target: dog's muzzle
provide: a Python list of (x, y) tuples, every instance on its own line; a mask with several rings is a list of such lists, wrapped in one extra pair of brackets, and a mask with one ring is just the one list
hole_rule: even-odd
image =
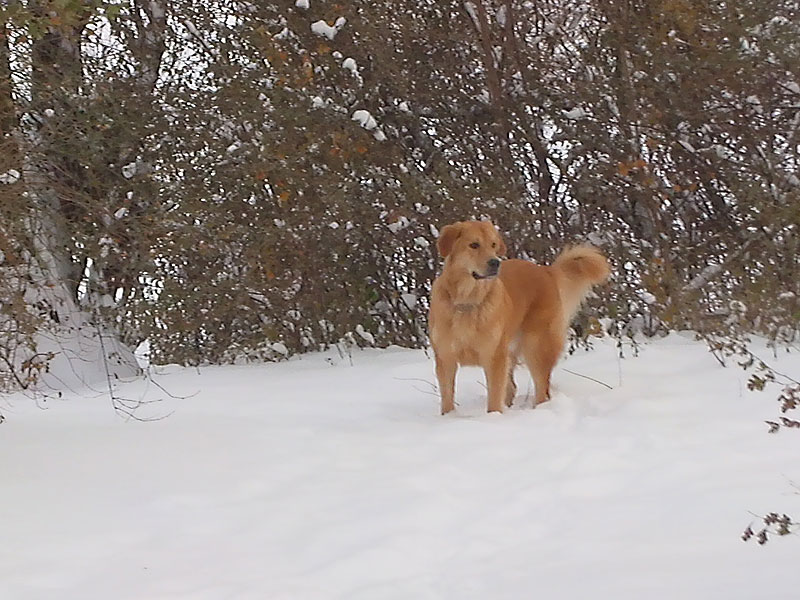
[(480, 274), (473, 270), (472, 274), (473, 278), (477, 280), (487, 279), (491, 279), (497, 276), (499, 271), (500, 261), (497, 257), (487, 262), (487, 270), (485, 274)]

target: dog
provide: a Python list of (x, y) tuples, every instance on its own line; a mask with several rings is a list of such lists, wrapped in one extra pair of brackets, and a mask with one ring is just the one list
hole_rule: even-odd
[(439, 253), (445, 260), (443, 270), (433, 283), (429, 315), (429, 336), (435, 359), (435, 368), (440, 390), (442, 415), (454, 410), (455, 376), (459, 366), (482, 366), (486, 376), (489, 412), (503, 412), (504, 405), (511, 407), (516, 391), (513, 370), (520, 358), (528, 366), (535, 385), (534, 407), (550, 399), (550, 375), (563, 350), (570, 322), (591, 287), (605, 281), (610, 273), (609, 263), (599, 250), (589, 245), (567, 246), (549, 267), (518, 259), (500, 260), (506, 253), (506, 245), (494, 225), (488, 221), (464, 221), (444, 226), (436, 243)]

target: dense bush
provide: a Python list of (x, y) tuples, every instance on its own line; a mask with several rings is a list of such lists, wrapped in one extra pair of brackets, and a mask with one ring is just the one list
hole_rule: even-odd
[(9, 370), (36, 353), (35, 331), (58, 326), (58, 306), (32, 305), (31, 288), (60, 284), (69, 300), (134, 346), (147, 338), (156, 361), (194, 364), (277, 358), (334, 344), (423, 346), (428, 289), (439, 262), (434, 248), (438, 227), (459, 218), (492, 218), (508, 238), (510, 255), (546, 262), (566, 243), (586, 239), (602, 247), (615, 265), (614, 280), (590, 301), (578, 334), (597, 331), (601, 317), (615, 336), (691, 328), (708, 337), (757, 332), (775, 340), (796, 340), (800, 310), (800, 180), (796, 177), (800, 121), (799, 31), (792, 2), (622, 1), (500, 1), (204, 2), (173, 0), (61, 4), (31, 0), (5, 5), (0, 82), (0, 240), (3, 341)]

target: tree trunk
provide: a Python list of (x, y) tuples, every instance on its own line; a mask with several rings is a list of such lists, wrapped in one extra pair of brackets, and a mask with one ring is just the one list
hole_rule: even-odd
[[(137, 375), (140, 370), (133, 354), (96, 316), (79, 308), (78, 290), (83, 268), (82, 261), (74, 255), (71, 222), (74, 217), (82, 176), (80, 164), (60, 147), (65, 137), (78, 134), (74, 115), (80, 110), (81, 76), (80, 36), (88, 19), (78, 19), (74, 25), (63, 26), (54, 22), (47, 2), (29, 2), (28, 7), (39, 25), (45, 24), (43, 33), (33, 39), (31, 50), (30, 103), (13, 111), (16, 101), (25, 102), (23, 93), (14, 98), (11, 81), (0, 88), (1, 123), (10, 130), (3, 130), (4, 142), (16, 144), (20, 176), (4, 184), (11, 203), (4, 207), (3, 216), (10, 219), (3, 233), (14, 253), (14, 263), (0, 261), (4, 283), (0, 290), (4, 304), (15, 306), (0, 317), (0, 361), (6, 383), (43, 392), (81, 389), (88, 384)], [(1, 69), (9, 74), (12, 67), (8, 47), (4, 43)], [(17, 120), (15, 114), (24, 114), (25, 119)]]

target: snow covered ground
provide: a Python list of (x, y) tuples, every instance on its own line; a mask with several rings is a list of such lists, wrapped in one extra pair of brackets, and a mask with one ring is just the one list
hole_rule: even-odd
[[(554, 401), (535, 410), (516, 408), (503, 415), (486, 415), (481, 372), (466, 368), (459, 374), (458, 409), (453, 416), (439, 417), (431, 362), (423, 352), (398, 349), (360, 351), (350, 358), (319, 354), (280, 364), (195, 369), (163, 368), (156, 380), (173, 394), (193, 396), (172, 400), (144, 380), (123, 385), (119, 393), (130, 398), (166, 399), (148, 410), (168, 417), (150, 424), (122, 420), (100, 393), (85, 391), (39, 409), (21, 396), (0, 401), (7, 420), (0, 427), (0, 596), (3, 600), (444, 599), (590, 598), (638, 599), (795, 599), (800, 597), (800, 537), (774, 539), (764, 547), (739, 539), (752, 514), (776, 510), (800, 517), (800, 498), (791, 482), (800, 480), (800, 433), (790, 430), (768, 436), (764, 422), (777, 416), (776, 392), (748, 393), (744, 371), (721, 368), (701, 344), (676, 334), (644, 347), (639, 357), (618, 360), (611, 341), (597, 341), (595, 350), (568, 357), (556, 371)], [(800, 375), (800, 352), (780, 359), (781, 370)], [(567, 372), (564, 368), (605, 381), (613, 390)], [(520, 371), (520, 393), (527, 389)]]

